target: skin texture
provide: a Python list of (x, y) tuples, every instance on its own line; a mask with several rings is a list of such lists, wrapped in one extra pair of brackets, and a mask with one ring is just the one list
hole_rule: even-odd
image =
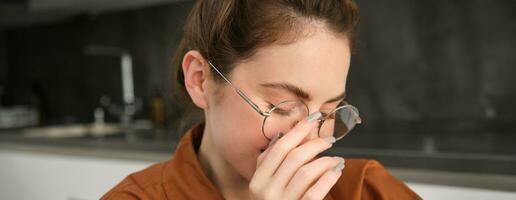
[[(258, 114), (236, 94), (234, 90), (226, 83), (216, 84), (211, 77), (208, 63), (198, 51), (193, 50), (184, 55), (182, 66), (185, 78), (185, 86), (194, 104), (204, 110), (206, 120), (204, 134), (198, 154), (201, 165), (208, 176), (227, 199), (247, 199), (251, 196), (258, 199), (279, 198), (323, 198), (341, 174), (340, 172), (332, 174), (332, 170), (341, 159), (324, 157), (316, 158), (317, 154), (331, 147), (330, 143), (317, 136), (316, 124), (303, 121), (268, 149), (269, 140), (262, 135), (261, 128), (263, 117)], [(283, 89), (264, 88), (259, 84), (278, 82), (289, 83), (302, 89), (310, 95), (310, 99), (305, 101), (311, 113), (329, 111), (337, 106), (338, 102), (324, 103), (328, 100), (344, 92), (351, 57), (348, 38), (328, 32), (324, 27), (317, 27), (312, 33), (299, 38), (295, 42), (287, 44), (274, 44), (261, 48), (249, 59), (239, 62), (228, 78), (263, 110), (268, 110), (267, 102), (276, 104), (282, 101), (300, 99), (295, 95)], [(325, 128), (334, 128), (325, 124)], [(310, 190), (312, 184), (314, 189)]]

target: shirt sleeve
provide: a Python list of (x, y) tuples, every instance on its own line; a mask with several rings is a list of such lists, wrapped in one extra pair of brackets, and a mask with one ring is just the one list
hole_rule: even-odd
[(401, 200), (418, 200), (422, 198), (409, 188), (406, 184), (389, 174), (387, 170), (378, 162), (371, 159), (366, 165), (365, 174), (362, 190), (362, 196), (361, 194), (363, 200), (388, 200), (392, 199)]

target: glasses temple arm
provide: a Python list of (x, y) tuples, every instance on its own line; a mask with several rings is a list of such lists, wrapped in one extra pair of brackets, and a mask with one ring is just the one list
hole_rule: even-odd
[(232, 84), (232, 82), (227, 79), (209, 60), (208, 63), (224, 80), (237, 92), (237, 94), (245, 101), (257, 112), (261, 115), (263, 116), (267, 116), (266, 115), (252, 100), (245, 95), (242, 91)]
[(239, 95), (240, 96), (250, 105), (251, 105), (253, 109), (259, 113), (261, 115), (265, 116), (266, 114), (251, 100), (240, 90), (238, 88), (234, 88), (235, 90)]

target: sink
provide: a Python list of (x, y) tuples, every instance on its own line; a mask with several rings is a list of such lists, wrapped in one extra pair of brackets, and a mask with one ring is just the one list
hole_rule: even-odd
[(33, 138), (74, 138), (88, 136), (93, 136), (100, 137), (108, 135), (111, 135), (123, 132), (122, 127), (118, 124), (107, 123), (105, 124), (79, 124), (61, 125), (41, 127), (27, 128), (22, 130), (21, 132), (23, 136)]

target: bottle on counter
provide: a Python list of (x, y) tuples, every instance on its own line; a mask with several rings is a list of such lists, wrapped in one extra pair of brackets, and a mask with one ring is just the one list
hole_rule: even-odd
[(166, 115), (165, 106), (165, 102), (163, 97), (161, 93), (158, 89), (154, 89), (153, 95), (151, 99), (151, 106), (150, 104), (151, 110), (151, 117), (154, 127), (158, 129), (161, 129), (165, 127)]

